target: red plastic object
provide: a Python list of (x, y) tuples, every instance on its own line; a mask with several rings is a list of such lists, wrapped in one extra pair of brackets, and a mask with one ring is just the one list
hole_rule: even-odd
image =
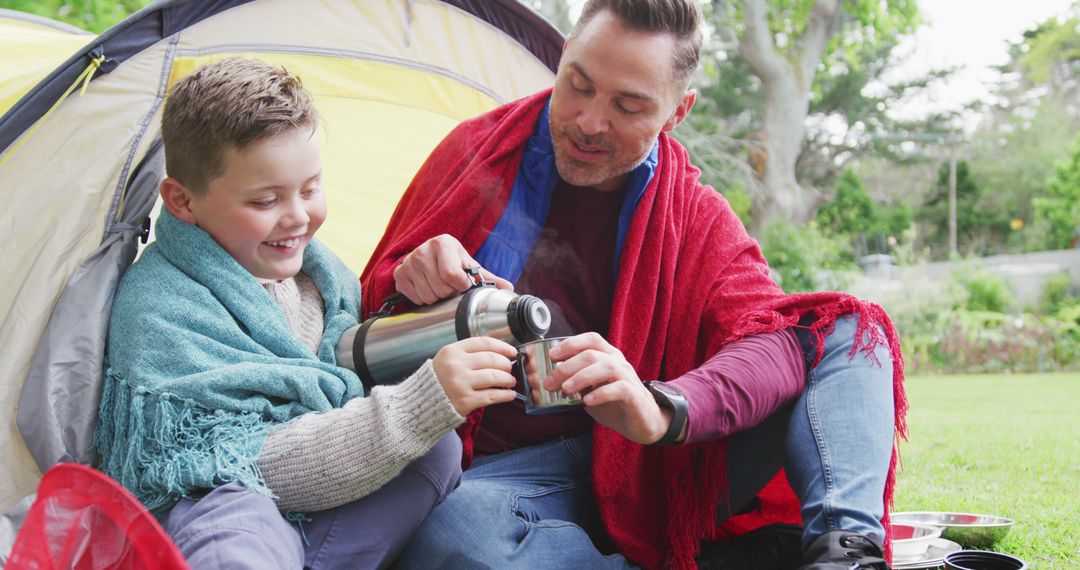
[(142, 570), (190, 570), (189, 566), (163, 529), (145, 507), (119, 484), (101, 472), (81, 464), (61, 463), (48, 470), (39, 484), (37, 495), (17, 536), (5, 570)]

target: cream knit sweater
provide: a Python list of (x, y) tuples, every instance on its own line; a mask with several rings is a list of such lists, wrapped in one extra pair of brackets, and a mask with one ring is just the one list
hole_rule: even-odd
[[(375, 387), (368, 396), (353, 399), (342, 407), (325, 413), (309, 413), (273, 429), (268, 436), (258, 463), (268, 487), (276, 494), (278, 508), (283, 511), (314, 512), (346, 504), (372, 493), (398, 475), (407, 464), (427, 453), (440, 438), (465, 420), (450, 403), (428, 360), (416, 373), (397, 385)], [(282, 309), (293, 333), (315, 352), (322, 335), (324, 306), (315, 284), (301, 272), (295, 278), (263, 285)]]

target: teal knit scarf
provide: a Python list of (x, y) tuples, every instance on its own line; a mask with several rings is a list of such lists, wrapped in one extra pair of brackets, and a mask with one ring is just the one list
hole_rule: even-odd
[(316, 355), (290, 332), (284, 313), (263, 286), (203, 230), (179, 220), (163, 209), (156, 226), (156, 239), (122, 278), (114, 304), (109, 331), (106, 377), (95, 438), (101, 469), (119, 481), (159, 516), (179, 499), (235, 480), (263, 494), (270, 494), (255, 464), (270, 428), (306, 413), (327, 411), (363, 394), (362, 384), (354, 373), (335, 364), (335, 346), (342, 332), (358, 323), (359, 287), (356, 277), (327, 249), (314, 240), (305, 249), (302, 271), (315, 282), (326, 308), (324, 334)]

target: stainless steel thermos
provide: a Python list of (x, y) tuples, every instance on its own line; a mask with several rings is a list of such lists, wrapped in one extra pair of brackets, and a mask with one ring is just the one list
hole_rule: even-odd
[(551, 324), (551, 313), (543, 300), (531, 295), (519, 295), (511, 291), (496, 288), (489, 282), (477, 281), (477, 285), (459, 296), (401, 314), (389, 315), (386, 309), (393, 301), (388, 301), (378, 313), (345, 333), (337, 344), (337, 360), (342, 366), (352, 365), (366, 387), (395, 383), (404, 379), (445, 346), (456, 341), (478, 336), (494, 337), (516, 346), (542, 338), (548, 331)]

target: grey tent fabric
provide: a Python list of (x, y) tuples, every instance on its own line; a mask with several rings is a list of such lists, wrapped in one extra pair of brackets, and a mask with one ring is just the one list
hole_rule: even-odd
[(21, 500), (6, 513), (0, 516), (0, 567), (6, 564), (14, 543), (18, 531), (25, 519), (36, 497), (36, 494), (31, 494)]
[(95, 457), (92, 448), (92, 439), (103, 382), (104, 358), (108, 321), (117, 282), (136, 256), (139, 237), (144, 234), (143, 221), (147, 220), (157, 195), (158, 182), (164, 177), (164, 156), (159, 140), (139, 167), (128, 188), (126, 206), (118, 221), (105, 225), (108, 229), (100, 247), (81, 263), (63, 291), (36, 351), (19, 400), (17, 424), (37, 464), (43, 472), (58, 462), (92, 463)]

